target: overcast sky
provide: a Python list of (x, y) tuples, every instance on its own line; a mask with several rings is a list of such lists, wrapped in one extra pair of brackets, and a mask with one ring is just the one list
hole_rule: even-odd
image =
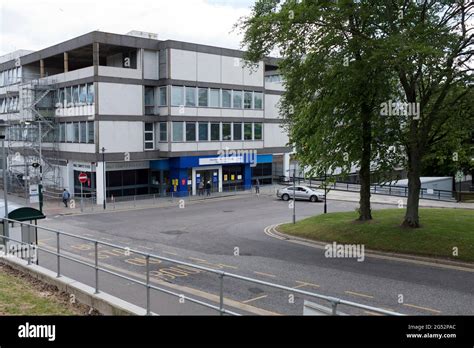
[(38, 50), (95, 30), (124, 34), (132, 30), (137, 30), (157, 33), (160, 39), (171, 39), (240, 49), (240, 37), (237, 31), (232, 32), (233, 24), (241, 17), (249, 14), (254, 0), (114, 0), (0, 0), (0, 56), (18, 49)]

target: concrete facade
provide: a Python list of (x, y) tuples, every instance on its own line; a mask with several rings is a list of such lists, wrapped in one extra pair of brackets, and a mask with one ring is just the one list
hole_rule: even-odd
[[(53, 142), (58, 143), (57, 152), (49, 151), (46, 140), (42, 155), (61, 158), (61, 186), (77, 194), (79, 185), (76, 177), (80, 171), (88, 173), (90, 181), (84, 188), (87, 193), (97, 197), (98, 204), (102, 203), (104, 191), (103, 164), (105, 158), (107, 197), (156, 193), (199, 194), (199, 183), (203, 180), (212, 184), (212, 190), (221, 191), (231, 187), (249, 188), (258, 177), (260, 183), (270, 182), (275, 175), (285, 175), (284, 168), (288, 168), (288, 138), (281, 127), (278, 111), (278, 103), (283, 90), (281, 82), (275, 82), (278, 76), (278, 59), (268, 58), (254, 65), (244, 64), (242, 51), (169, 40), (165, 41), (127, 35), (119, 35), (95, 31), (59, 44), (0, 63), (0, 117), (21, 128), (23, 121), (36, 122), (28, 118), (22, 90), (24, 84), (49, 85), (56, 126)], [(17, 133), (10, 140), (20, 143), (24, 140)]]

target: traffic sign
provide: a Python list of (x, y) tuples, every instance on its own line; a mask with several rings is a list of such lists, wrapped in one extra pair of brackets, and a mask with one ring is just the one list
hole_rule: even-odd
[(80, 183), (84, 184), (88, 179), (87, 174), (85, 173), (80, 173), (78, 178), (80, 182)]

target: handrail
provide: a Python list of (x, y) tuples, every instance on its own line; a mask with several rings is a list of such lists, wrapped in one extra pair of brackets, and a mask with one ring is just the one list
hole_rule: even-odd
[[(147, 289), (147, 313), (151, 314), (149, 294), (148, 288), (186, 299), (190, 301), (218, 311), (222, 314), (241, 315), (224, 308), (223, 283), (224, 278), (231, 278), (262, 285), (327, 301), (331, 304), (333, 310), (333, 314), (337, 314), (337, 306), (340, 304), (388, 315), (399, 316), (403, 314), (358, 303), (316, 293), (293, 288), (252, 278), (211, 268), (150, 253), (108, 242), (100, 241), (96, 239), (80, 236), (50, 228), (36, 225), (7, 218), (2, 218), (2, 223), (6, 221), (44, 230), (56, 234), (57, 242), (57, 251), (53, 252), (44, 248), (34, 245), (39, 250), (45, 251), (57, 257), (57, 273), (60, 278), (60, 259), (62, 258), (85, 265), (96, 270), (96, 292), (99, 292), (99, 287), (98, 270), (107, 273), (146, 287)], [(149, 262), (150, 258), (185, 266), (211, 273), (219, 276), (220, 282), (220, 305), (216, 306), (205, 302), (152, 285), (149, 280)], [(98, 266), (98, 245), (102, 245), (140, 255), (146, 258), (146, 282), (141, 281)], [(65, 236), (89, 242), (95, 244), (95, 264), (88, 263), (73, 257), (68, 256), (60, 252), (60, 236)], [(4, 236), (0, 236), (0, 239), (5, 239), (30, 246), (31, 244)]]

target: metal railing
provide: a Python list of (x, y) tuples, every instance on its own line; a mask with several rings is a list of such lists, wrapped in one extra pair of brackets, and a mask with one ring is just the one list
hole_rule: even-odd
[[(315, 293), (255, 279), (190, 263), (177, 260), (150, 253), (148, 253), (115, 244), (77, 235), (49, 228), (9, 219), (4, 218), (3, 223), (7, 220), (8, 222), (27, 226), (52, 233), (56, 236), (56, 251), (49, 250), (38, 245), (13, 239), (12, 238), (0, 235), (1, 242), (8, 240), (28, 246), (28, 252), (32, 247), (57, 257), (56, 258), (56, 272), (58, 278), (62, 276), (61, 269), (61, 259), (65, 259), (93, 269), (95, 273), (95, 292), (100, 294), (100, 282), (99, 273), (103, 272), (142, 286), (146, 289), (146, 311), (147, 315), (153, 314), (151, 310), (151, 290), (153, 290), (184, 299), (190, 302), (215, 310), (221, 315), (227, 314), (240, 316), (240, 314), (225, 308), (224, 297), (224, 279), (235, 279), (261, 285), (302, 295), (329, 302), (332, 309), (332, 315), (337, 315), (337, 306), (343, 305), (382, 314), (398, 316), (403, 314), (357, 303), (338, 298)], [(151, 284), (150, 279), (150, 259), (154, 259), (192, 268), (213, 274), (218, 276), (219, 282), (219, 306), (209, 303)], [(101, 266), (99, 263), (99, 247), (101, 245), (124, 251), (124, 252), (140, 255), (145, 258), (146, 275), (144, 282), (124, 275)], [(61, 236), (74, 238), (94, 244), (94, 263), (83, 261), (78, 258), (69, 256), (61, 251)], [(28, 253), (28, 265), (31, 265), (30, 253)]]
[[(404, 186), (379, 184), (371, 184), (371, 193), (376, 194), (388, 195), (400, 197), (408, 197), (408, 187)], [(420, 198), (442, 201), (455, 201), (452, 191), (434, 189), (420, 188)], [(328, 189), (337, 191), (360, 192), (360, 184), (356, 183), (339, 181), (328, 183)], [(295, 177), (296, 183), (299, 185), (306, 185), (314, 188), (319, 187), (323, 184), (324, 180), (320, 178), (311, 178)], [(293, 181), (293, 177), (290, 177), (289, 180), (280, 180), (280, 183), (284, 185), (290, 185)]]

